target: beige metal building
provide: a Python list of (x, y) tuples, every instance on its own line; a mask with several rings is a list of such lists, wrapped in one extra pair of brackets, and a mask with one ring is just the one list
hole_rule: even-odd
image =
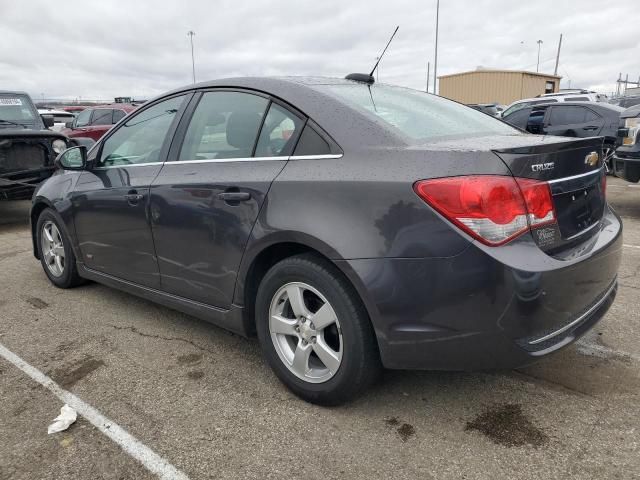
[(463, 103), (492, 103), (509, 104), (516, 100), (533, 97), (541, 94), (558, 92), (561, 78), (563, 78), (559, 76), (523, 71), (480, 69), (473, 71), (463, 72), (449, 75), (439, 76), (439, 95)]

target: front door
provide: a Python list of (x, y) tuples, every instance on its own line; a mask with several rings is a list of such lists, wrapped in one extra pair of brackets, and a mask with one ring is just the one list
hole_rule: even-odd
[(83, 262), (88, 268), (139, 284), (152, 287), (159, 287), (160, 283), (148, 213), (150, 185), (159, 172), (167, 153), (171, 137), (186, 97), (182, 95), (152, 105), (139, 111), (106, 138), (97, 151), (97, 156), (91, 168), (81, 174), (72, 197), (75, 227)]
[(169, 158), (151, 187), (151, 219), (163, 290), (193, 300), (223, 308), (229, 308), (240, 263), (250, 233), (272, 182), (282, 169), (292, 151), (303, 124), (301, 117), (260, 95), (236, 91), (210, 91), (202, 94), (190, 119), (185, 115), (179, 128), (183, 135), (177, 135)]

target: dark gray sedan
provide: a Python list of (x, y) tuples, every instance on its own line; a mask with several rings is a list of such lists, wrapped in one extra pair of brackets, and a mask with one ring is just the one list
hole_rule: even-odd
[(239, 78), (198, 84), (166, 93), (125, 118), (88, 151), (83, 147), (70, 148), (56, 160), (61, 168), (35, 192), (31, 211), (34, 251), (50, 281), (65, 289), (89, 279), (130, 292), (247, 336), (257, 334), (268, 363), (287, 386), (305, 400), (335, 405), (357, 395), (376, 379), (382, 367), (460, 370), (512, 367), (527, 364), (576, 340), (602, 317), (615, 298), (622, 239), (622, 223), (605, 201), (605, 177), (602, 164), (602, 140), (532, 136), (465, 106), (411, 89), (347, 80), (321, 78)]

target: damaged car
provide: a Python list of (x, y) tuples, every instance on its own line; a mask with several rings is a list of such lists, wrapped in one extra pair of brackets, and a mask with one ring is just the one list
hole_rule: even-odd
[(44, 180), (52, 175), (56, 156), (70, 146), (66, 137), (59, 133), (47, 129), (53, 125), (53, 118), (40, 115), (29, 95), (23, 92), (7, 91), (0, 91), (0, 200), (21, 200), (31, 198), (34, 188)]

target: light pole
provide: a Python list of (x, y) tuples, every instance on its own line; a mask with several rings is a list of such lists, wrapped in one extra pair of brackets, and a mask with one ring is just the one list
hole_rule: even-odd
[(537, 65), (536, 72), (540, 72), (539, 71), (540, 56), (541, 46), (543, 42), (542, 40), (537, 40), (538, 46), (538, 50)]
[(193, 37), (195, 34), (195, 32), (191, 30), (187, 33), (190, 38), (191, 47), (192, 65), (192, 69), (193, 81), (194, 85), (196, 83), (195, 70), (194, 49), (193, 41)]
[(436, 19), (435, 42), (435, 50), (434, 67), (433, 90), (433, 94), (437, 94), (436, 88), (437, 78), (437, 73), (438, 51), (438, 40), (439, 18), (439, 0), (437, 0), (436, 13)]

